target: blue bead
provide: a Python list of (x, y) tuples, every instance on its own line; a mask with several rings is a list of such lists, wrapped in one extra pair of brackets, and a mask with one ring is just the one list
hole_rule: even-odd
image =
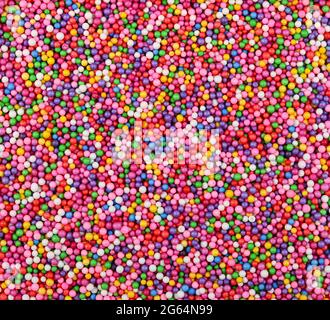
[(71, 219), (73, 215), (72, 216), (72, 212), (67, 212), (66, 214), (66, 218)]
[(190, 295), (194, 295), (196, 292), (197, 291), (193, 288), (190, 288), (188, 292)]
[(7, 87), (9, 90), (13, 90), (15, 87), (16, 86), (12, 83), (9, 83)]
[(292, 177), (292, 173), (290, 172), (286, 172), (285, 174), (285, 178), (291, 178)]
[(181, 285), (183, 286), (181, 287), (184, 292), (188, 292), (189, 288), (188, 285), (184, 284), (185, 285)]
[(156, 296), (157, 295), (157, 291), (155, 290), (151, 290), (150, 292), (152, 296)]
[(251, 267), (249, 263), (244, 263), (243, 265), (243, 269), (246, 271), (250, 269), (250, 267)]
[(257, 17), (257, 13), (256, 12), (252, 12), (251, 15), (252, 18), (256, 18)]

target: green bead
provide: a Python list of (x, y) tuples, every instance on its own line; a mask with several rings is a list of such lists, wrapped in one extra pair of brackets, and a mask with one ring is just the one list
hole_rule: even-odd
[(301, 31), (301, 35), (303, 38), (307, 38), (309, 34), (307, 30), (303, 30)]
[(191, 224), (189, 225), (193, 228), (196, 228), (197, 224), (197, 222), (193, 221), (189, 223)]
[(253, 19), (252, 18), (250, 22), (249, 22), (251, 26), (251, 27), (255, 27), (257, 25), (257, 21)]
[(322, 7), (322, 11), (326, 13), (330, 12), (330, 6), (326, 5)]
[(22, 229), (17, 229), (16, 231), (16, 235), (19, 237), (21, 237), (24, 233)]
[(202, 182), (201, 181), (197, 181), (196, 183), (195, 181), (195, 187), (198, 188), (202, 187)]
[(271, 114), (275, 112), (276, 111), (274, 106), (271, 105), (267, 107), (267, 112)]
[(235, 174), (234, 174), (233, 178), (236, 182), (237, 181), (241, 180), (242, 177), (241, 174), (237, 173)]
[(291, 144), (287, 144), (284, 148), (286, 149), (284, 150), (291, 151), (294, 149), (294, 146)]
[(122, 164), (123, 168), (128, 169), (130, 166), (130, 164), (128, 160), (125, 160), (125, 162), (124, 160)]
[(273, 95), (275, 98), (279, 98), (280, 96), (280, 92), (279, 91), (275, 91), (273, 94)]
[(52, 239), (52, 241), (56, 243), (60, 242), (60, 239), (58, 235), (53, 235), (51, 239)]
[(308, 100), (309, 99), (305, 96), (302, 96), (300, 99), (300, 100), (302, 103), (306, 103)]
[(208, 234), (209, 233), (213, 233), (214, 229), (214, 228), (209, 226), (207, 229)]
[(282, 155), (279, 155), (279, 157), (278, 155), (276, 159), (277, 163), (283, 163), (285, 159)]
[(174, 101), (178, 101), (180, 99), (180, 95), (176, 93), (174, 94), (173, 94), (171, 99)]

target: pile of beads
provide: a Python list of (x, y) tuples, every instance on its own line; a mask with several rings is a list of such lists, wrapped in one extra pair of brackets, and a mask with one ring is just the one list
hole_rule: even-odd
[[(0, 0), (0, 299), (74, 300), (127, 299), (328, 299), (330, 294), (329, 234), (330, 174), (330, 8), (328, 0), (130, 0)], [(218, 144), (206, 141), (207, 152), (216, 154), (218, 158), (212, 170), (170, 161), (154, 162), (152, 152), (143, 162), (138, 152), (133, 152), (132, 159), (123, 158), (128, 143), (114, 143), (114, 133), (119, 130), (131, 136), (139, 121), (143, 130), (163, 132), (188, 128), (188, 132), (218, 130)], [(152, 137), (129, 141), (133, 149), (156, 147)], [(171, 144), (163, 140), (165, 149)]]

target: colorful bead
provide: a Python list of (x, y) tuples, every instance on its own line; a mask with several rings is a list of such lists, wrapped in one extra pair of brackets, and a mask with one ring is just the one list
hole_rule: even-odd
[[(329, 299), (330, 285), (329, 245), (330, 149), (329, 141), (330, 123), (330, 12), (328, 1), (244, 0), (148, 0), (134, 1), (106, 0), (3, 0), (0, 11), (0, 299), (75, 300), (134, 299), (263, 299)], [(185, 162), (185, 146), (172, 149), (177, 138), (191, 140), (190, 164)], [(214, 162), (201, 167), (200, 160), (213, 158)], [(166, 160), (157, 157), (161, 152), (166, 152)]]

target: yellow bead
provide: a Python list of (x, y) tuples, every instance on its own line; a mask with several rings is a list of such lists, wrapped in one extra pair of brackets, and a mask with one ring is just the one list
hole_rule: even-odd
[(264, 197), (265, 196), (267, 195), (267, 191), (265, 189), (261, 189), (260, 191), (260, 195)]
[(26, 81), (27, 80), (29, 79), (29, 74), (27, 73), (23, 73), (22, 75), (22, 79)]
[(85, 239), (88, 241), (91, 241), (93, 238), (93, 234), (92, 233), (88, 233), (85, 235)]
[(54, 282), (52, 279), (47, 279), (46, 282), (47, 286), (52, 286)]
[(147, 97), (147, 92), (145, 91), (141, 91), (140, 93), (140, 97), (145, 98)]
[(51, 134), (50, 133), (49, 131), (44, 131), (43, 134), (43, 138), (45, 139), (49, 138)]
[(53, 58), (48, 58), (47, 61), (48, 64), (51, 65), (55, 64), (55, 59)]
[(17, 155), (21, 156), (25, 154), (23, 153), (25, 153), (23, 148), (18, 148), (16, 152), (17, 154)]
[(234, 194), (232, 190), (226, 190), (225, 195), (227, 196), (225, 197), (231, 198), (235, 195)]
[(170, 280), (169, 283), (170, 286), (174, 286), (175, 285), (175, 281), (174, 280)]
[(203, 100), (207, 101), (209, 98), (209, 94), (205, 94), (207, 93), (203, 94), (203, 97), (202, 95)]
[(127, 13), (126, 12), (122, 12), (120, 13), (119, 14), (120, 18), (123, 19), (127, 17)]
[(24, 28), (20, 26), (19, 26), (16, 31), (18, 34), (23, 34), (24, 32)]
[(265, 143), (266, 142), (270, 142), (272, 138), (271, 135), (267, 134), (264, 136)]
[(142, 220), (140, 222), (141, 227), (145, 228), (146, 226), (147, 228), (148, 223), (146, 222), (148, 221)]

